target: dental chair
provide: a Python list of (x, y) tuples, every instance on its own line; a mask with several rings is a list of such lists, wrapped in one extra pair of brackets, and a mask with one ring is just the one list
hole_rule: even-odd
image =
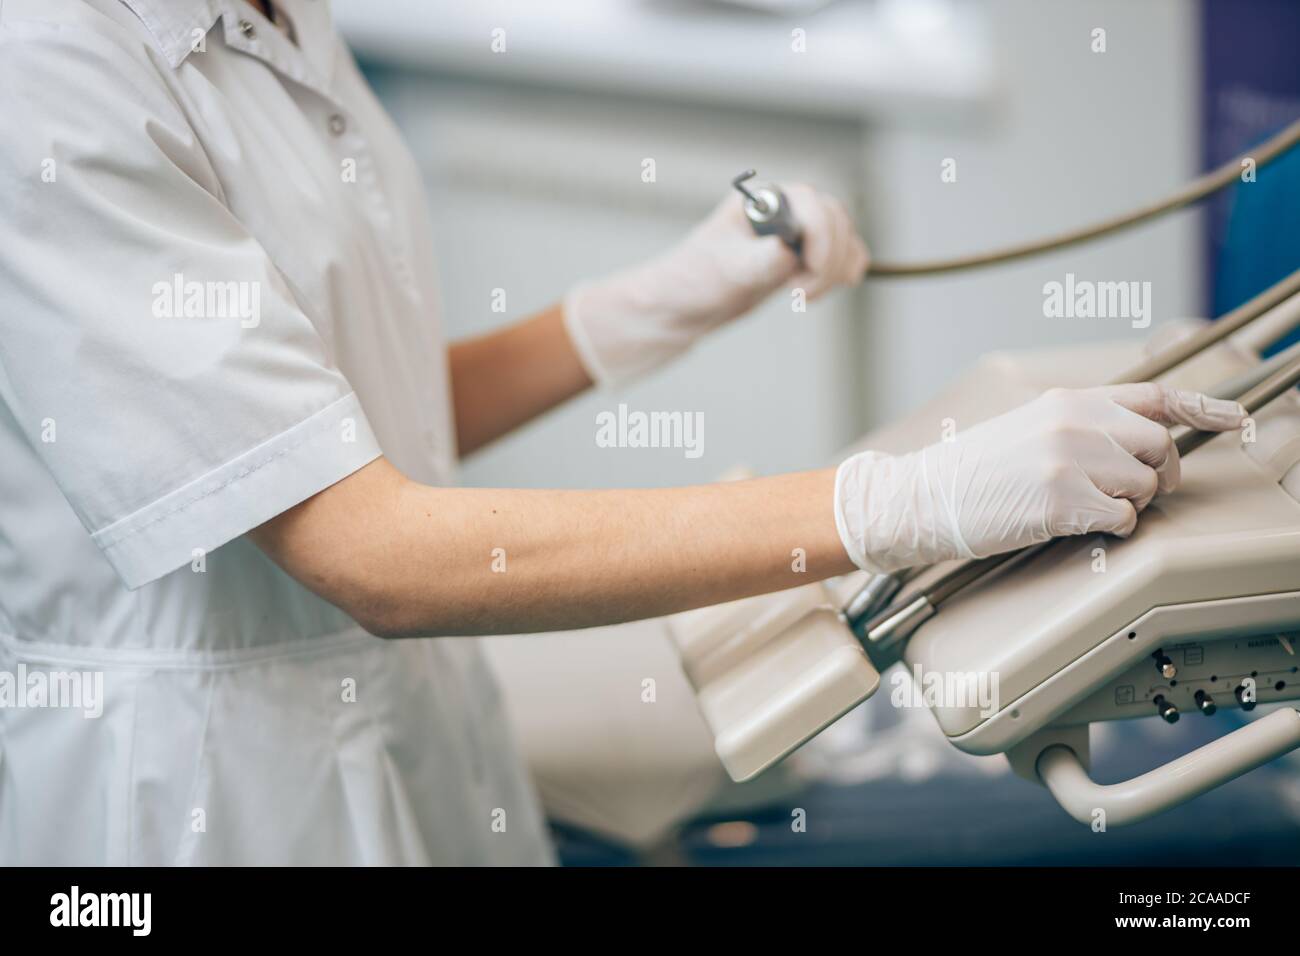
[[(931, 710), (947, 741), (967, 754), (1005, 754), (1017, 774), (1045, 786), (1071, 817), (1098, 830), (1132, 823), (1162, 812), (1300, 747), (1300, 713), (1283, 703), (1300, 697), (1300, 406), (1293, 389), (1255, 414), (1253, 442), (1232, 433), (1213, 439), (1182, 462), (1183, 485), (1149, 505), (1130, 539), (1093, 535), (1061, 540), (1006, 566), (957, 595), (891, 652), (873, 648), (846, 612), (870, 582), (865, 573), (674, 616), (669, 623), (722, 764), (734, 780), (753, 779), (877, 691), (882, 669), (899, 660), (915, 674), (956, 676), (955, 685), (996, 674), (994, 706), (972, 694), (935, 698)], [(932, 441), (937, 423), (960, 409), (959, 429), (1014, 407), (1054, 386), (1087, 387), (1140, 357), (1137, 344), (991, 355), (951, 389), (901, 421), (868, 435), (859, 446), (900, 454)], [(1088, 776), (1090, 724), (1114, 720), (1224, 720), (1222, 710), (1256, 711), (1254, 720), (1183, 756), (1125, 782), (1100, 786)], [(1260, 361), (1258, 329), (1208, 348), (1164, 378), (1174, 385), (1202, 390), (1250, 373)], [(942, 565), (909, 578), (891, 606), (901, 607), (947, 569)]]

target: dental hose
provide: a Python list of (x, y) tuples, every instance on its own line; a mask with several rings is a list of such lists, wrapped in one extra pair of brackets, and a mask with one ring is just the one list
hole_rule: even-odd
[(1155, 202), (1088, 225), (1042, 239), (1015, 244), (987, 252), (945, 259), (926, 260), (907, 263), (871, 262), (864, 277), (903, 277), (949, 273), (1011, 261), (1074, 245), (1148, 221), (1189, 206), (1239, 180), (1245, 162), (1253, 161), (1255, 169), (1262, 168), (1300, 143), (1300, 120), (1296, 120), (1253, 150), (1249, 150), (1194, 180), (1173, 194)]

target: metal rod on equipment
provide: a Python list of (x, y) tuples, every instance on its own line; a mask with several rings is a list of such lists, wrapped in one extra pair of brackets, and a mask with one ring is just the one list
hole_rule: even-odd
[[(1248, 414), (1252, 414), (1288, 392), (1300, 383), (1300, 357), (1292, 359), (1261, 382), (1243, 393), (1237, 399), (1246, 410)], [(1184, 455), (1202, 446), (1218, 433), (1210, 431), (1188, 430), (1177, 437), (1176, 444), (1180, 455)]]
[[(1215, 398), (1230, 398), (1243, 394), (1300, 355), (1300, 340), (1276, 354), (1261, 362), (1256, 366), (1241, 374), (1220, 382), (1205, 393)], [(1296, 302), (1300, 307), (1300, 296), (1296, 296)]]
[(1148, 381), (1168, 371), (1236, 332), (1290, 298), (1300, 290), (1300, 270), (1296, 270), (1285, 278), (1193, 334), (1143, 361), (1111, 380), (1111, 384)]

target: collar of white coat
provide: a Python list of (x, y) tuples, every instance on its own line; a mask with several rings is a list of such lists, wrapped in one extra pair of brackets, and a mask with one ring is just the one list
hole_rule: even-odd
[[(295, 55), (292, 43), (254, 7), (244, 0), (121, 0), (141, 21), (149, 31), (162, 54), (174, 70), (198, 48), (198, 41), (206, 36), (219, 21), (223, 23), (225, 44), (264, 60), (290, 77), (309, 86), (323, 86), (328, 77), (318, 74), (327, 73), (328, 57), (312, 57), (312, 37), (322, 25), (330, 33), (328, 5), (324, 0), (314, 0), (310, 5), (299, 5), (282, 1), (278, 4), (290, 17), (310, 65), (318, 75), (314, 76), (304, 70), (301, 58)], [(239, 27), (244, 20), (266, 29), (249, 37)], [(302, 6), (318, 7), (318, 10), (293, 9)]]

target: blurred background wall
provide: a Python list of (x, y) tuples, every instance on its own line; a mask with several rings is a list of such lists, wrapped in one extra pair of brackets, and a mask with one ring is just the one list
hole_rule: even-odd
[[(1206, 165), (1218, 165), (1281, 129), (1300, 115), (1300, 61), (1293, 49), (1300, 32), (1300, 5), (1288, 0), (1204, 0), (1202, 38), (1203, 152)], [(1271, 174), (1248, 186), (1241, 184), (1207, 203), (1204, 274), (1206, 294), (1216, 314), (1227, 311), (1288, 274), (1294, 267), (1295, 250), (1300, 246), (1300, 154), (1280, 157)]]

